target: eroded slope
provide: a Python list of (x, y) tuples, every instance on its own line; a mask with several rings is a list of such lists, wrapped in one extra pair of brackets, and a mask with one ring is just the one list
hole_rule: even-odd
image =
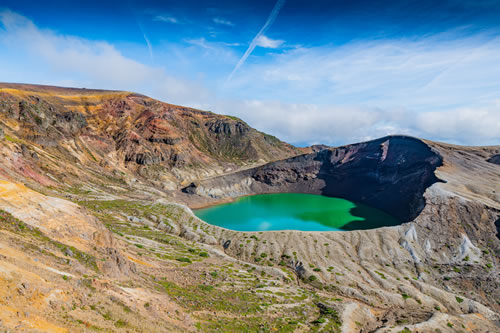
[[(498, 321), (499, 300), (498, 257), (500, 246), (495, 223), (500, 216), (500, 169), (488, 160), (500, 151), (499, 147), (469, 148), (429, 142), (407, 137), (389, 137), (365, 143), (330, 149), (277, 162), (194, 184), (184, 189), (194, 206), (255, 193), (288, 192), (303, 192), (338, 196), (373, 205), (410, 222), (396, 227), (346, 232), (302, 232), (290, 231), (258, 233), (238, 233), (222, 230), (220, 238), (232, 240), (227, 250), (234, 256), (249, 261), (281, 264), (294, 269), (299, 278), (313, 284), (319, 282), (320, 288), (332, 288), (344, 296), (348, 295), (386, 310), (385, 315), (396, 321), (407, 320), (405, 313), (411, 309), (414, 313), (413, 322), (433, 322), (428, 327), (446, 325), (435, 316), (442, 311), (455, 315), (478, 312), (494, 321)], [(379, 318), (380, 327), (389, 328), (391, 319)], [(364, 186), (370, 189), (366, 196)]]
[[(339, 197), (369, 205), (383, 210), (404, 222), (413, 220), (422, 210), (425, 205), (423, 194), (426, 189), (438, 180), (433, 171), (442, 164), (442, 157), (420, 140), (403, 136), (391, 136), (367, 142), (336, 148), (324, 149), (317, 152), (270, 163), (262, 166), (207, 180), (198, 184), (194, 183), (183, 189), (184, 193), (199, 194), (201, 202), (206, 197), (216, 200), (250, 194), (291, 192), (319, 194), (327, 196)], [(356, 229), (356, 225), (351, 225), (350, 229)]]
[[(310, 154), (289, 158), (300, 151), (249, 128), (240, 120), (162, 103), (131, 93), (71, 89), (37, 86), (2, 85), (0, 96), (1, 143), (0, 148), (0, 258), (1, 328), (19, 331), (245, 331), (399, 332), (406, 328), (412, 331), (450, 331), (492, 332), (499, 329), (499, 254), (498, 221), (500, 217), (499, 190), (500, 169), (494, 158), (500, 154), (500, 147), (460, 147), (398, 136), (337, 148), (315, 147)], [(269, 192), (301, 192), (340, 196), (381, 208), (407, 222), (400, 226), (343, 232), (311, 232), (285, 231), (258, 233), (235, 232), (209, 225), (197, 219), (183, 203), (195, 206), (227, 200), (242, 195)], [(176, 189), (195, 181), (183, 192)]]
[[(3, 159), (19, 170), (28, 180), (48, 186), (80, 185), (88, 183), (107, 186), (111, 183), (124, 187), (140, 182), (165, 190), (176, 189), (182, 182), (255, 165), (298, 154), (299, 150), (269, 135), (256, 131), (240, 119), (160, 102), (145, 96), (124, 92), (91, 90), (1, 83), (0, 88), (0, 131), (4, 144)], [(3, 168), (3, 173), (9, 173), (9, 168)]]

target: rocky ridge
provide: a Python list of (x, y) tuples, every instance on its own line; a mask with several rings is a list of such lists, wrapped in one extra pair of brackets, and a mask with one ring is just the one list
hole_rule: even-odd
[[(5, 84), (0, 89), (0, 287), (0, 328), (21, 331), (244, 331), (275, 330), (279, 331), (406, 332), (452, 331), (495, 332), (499, 324), (499, 276), (500, 172), (495, 156), (500, 156), (500, 147), (461, 147), (401, 136), (394, 136), (337, 148), (316, 147), (301, 151), (254, 130), (240, 120), (158, 102), (133, 93)], [(272, 192), (303, 192), (343, 197), (383, 209), (406, 223), (370, 230), (335, 232), (311, 232), (289, 231), (245, 233), (218, 228), (196, 218), (189, 208), (229, 200), (238, 196)]]
[[(491, 161), (491, 156), (498, 155), (499, 147), (461, 147), (399, 136), (392, 136), (364, 143), (328, 149), (271, 163), (255, 168), (191, 184), (182, 190), (195, 198), (191, 204), (218, 202), (245, 195), (265, 193), (290, 192), (312, 193), (346, 198), (382, 209), (406, 223), (388, 228), (342, 232), (311, 233), (291, 231), (269, 232), (259, 235), (259, 242), (252, 241), (252, 246), (241, 246), (247, 239), (239, 233), (224, 236), (233, 240), (228, 250), (235, 256), (250, 261), (258, 259), (260, 253), (270, 254), (276, 263), (284, 258), (288, 266), (295, 267), (297, 262), (308, 263), (300, 271), (300, 279), (319, 281), (327, 285), (341, 281), (355, 287), (333, 286), (344, 295), (356, 294), (368, 303), (392, 304), (402, 293), (418, 299), (417, 308), (425, 308), (422, 304), (428, 304), (427, 316), (432, 319), (435, 312), (432, 308), (446, 308), (457, 313), (478, 311), (494, 321), (498, 321), (499, 300), (498, 257), (500, 246), (497, 229), (500, 210), (500, 171)], [(462, 300), (467, 298), (468, 310), (457, 304), (456, 298)], [(406, 311), (412, 306), (405, 300), (398, 305)], [(360, 227), (354, 223), (346, 229), (356, 229)]]
[[(126, 183), (138, 181), (167, 191), (177, 189), (180, 184), (191, 179), (203, 178), (297, 154), (299, 150), (269, 135), (256, 131), (240, 119), (160, 102), (142, 95), (126, 92), (106, 91), (0, 83), (0, 105), (3, 137), (13, 144), (20, 143), (18, 155), (13, 163), (24, 169), (24, 175), (36, 183), (43, 179), (43, 185), (74, 184), (76, 178), (86, 178), (88, 183), (96, 184), (105, 182)], [(57, 161), (69, 162), (63, 168), (58, 169)]]

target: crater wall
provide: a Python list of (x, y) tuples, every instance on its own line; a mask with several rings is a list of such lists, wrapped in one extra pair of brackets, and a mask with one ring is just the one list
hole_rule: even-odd
[[(427, 302), (435, 315), (446, 309), (447, 313), (480, 313), (499, 322), (498, 311), (499, 288), (498, 277), (500, 242), (498, 236), (500, 212), (500, 170), (490, 157), (500, 155), (500, 147), (464, 147), (400, 136), (391, 136), (373, 141), (318, 151), (190, 185), (184, 189), (185, 196), (193, 199), (191, 207), (198, 203), (215, 203), (243, 195), (278, 192), (303, 192), (343, 197), (382, 209), (408, 223), (399, 226), (343, 232), (308, 232), (289, 230), (269, 232), (238, 232), (206, 224), (199, 220), (195, 220), (213, 233), (219, 244), (230, 244), (223, 250), (228, 254), (246, 262), (262, 264), (262, 257), (268, 258), (265, 264), (271, 266), (278, 263), (294, 271), (302, 282), (312, 283), (321, 282), (320, 287), (338, 289), (343, 297), (352, 297), (366, 303), (400, 304), (402, 294), (409, 295), (415, 301), (413, 309), (418, 310)], [(413, 306), (403, 300), (401, 317)]]
[(324, 149), (317, 152), (266, 164), (262, 166), (192, 184), (182, 190), (186, 193), (195, 194), (210, 202), (247, 195), (269, 193), (285, 193), (289, 192), (319, 194), (332, 197), (338, 197), (365, 204), (383, 210), (403, 222), (412, 221), (425, 207), (424, 191), (438, 180), (433, 171), (442, 164), (442, 157), (421, 140), (404, 136), (391, 136), (376, 140), (335, 148)]

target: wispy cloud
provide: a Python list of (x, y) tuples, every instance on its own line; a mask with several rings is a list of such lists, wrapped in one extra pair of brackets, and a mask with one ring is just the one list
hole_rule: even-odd
[(154, 57), (152, 45), (144, 30), (142, 25), (138, 18), (137, 20), (137, 23), (145, 41), (148, 48), (149, 55), (152, 62), (154, 61)]
[[(70, 80), (79, 86), (85, 86), (89, 88), (102, 88), (119, 89), (139, 92), (152, 95), (174, 103), (184, 104), (188, 103), (193, 104), (200, 103), (206, 99), (208, 95), (207, 90), (193, 82), (176, 78), (168, 74), (164, 68), (149, 66), (125, 56), (112, 45), (106, 42), (93, 41), (69, 35), (62, 35), (52, 31), (38, 28), (34, 23), (25, 17), (11, 11), (5, 10), (0, 12), (0, 37), (0, 46), (25, 57), (23, 66), (40, 66), (50, 79), (46, 79), (45, 83), (50, 84)], [(36, 73), (28, 73), (29, 77), (11, 76), (13, 81), (31, 82)], [(0, 75), (6, 79), (3, 75), (4, 70), (0, 68)]]
[(185, 42), (192, 45), (198, 46), (202, 48), (209, 49), (215, 49), (216, 47), (215, 45), (211, 45), (206, 39), (202, 37), (203, 38), (193, 39), (186, 39)]
[(146, 32), (143, 32), (143, 36), (145, 41), (147, 45), (150, 56), (151, 61), (153, 61), (154, 60), (153, 51), (152, 45), (149, 39), (145, 33)]
[(359, 106), (321, 105), (260, 100), (244, 100), (246, 101), (221, 102), (214, 109), (220, 112), (237, 116), (243, 118), (252, 126), (267, 133), (271, 133), (288, 142), (299, 144), (322, 144), (339, 145), (369, 140), (392, 134), (402, 134), (460, 144), (471, 145), (500, 144), (500, 135), (498, 131), (500, 124), (500, 102), (488, 104), (482, 107), (457, 108), (440, 111), (416, 112), (412, 109), (392, 108), (381, 108), (370, 106)]
[[(500, 37), (481, 35), (451, 38), (438, 35), (416, 40), (387, 40), (354, 42), (340, 47), (329, 46), (301, 48), (267, 56), (265, 60), (255, 61), (243, 71), (228, 89), (248, 92), (250, 87), (254, 88), (255, 78), (259, 78), (259, 90), (252, 89), (252, 93), (267, 98), (290, 100), (290, 96), (297, 102), (315, 101), (316, 103), (357, 104), (384, 106), (410, 107), (419, 110), (456, 107), (489, 100), (494, 96), (500, 97)], [(265, 95), (267, 91), (271, 91), (272, 95)]]
[(220, 41), (215, 42), (209, 41), (208, 41), (203, 37), (195, 39), (185, 39), (184, 42), (193, 45), (206, 49), (208, 49), (218, 51), (223, 51), (224, 48), (229, 47), (239, 46), (241, 44), (237, 43), (231, 43)]
[(213, 17), (213, 22), (217, 24), (229, 26), (234, 26), (234, 23), (230, 21), (220, 17), (215, 17), (214, 19)]
[[(233, 49), (224, 43), (197, 39), (186, 40), (182, 45), (168, 45), (168, 52), (158, 46), (155, 50), (158, 59), (165, 57), (167, 63), (181, 64), (197, 73), (196, 82), (172, 76), (166, 68), (146, 65), (121, 53), (117, 47), (109, 43), (90, 40), (39, 28), (27, 18), (9, 11), (0, 11), (0, 62), (10, 66), (0, 66), (0, 76), (3, 80), (73, 85), (82, 87), (120, 89), (142, 93), (169, 102), (212, 110), (217, 113), (230, 114), (243, 118), (252, 126), (293, 143), (321, 143), (337, 145), (398, 133), (462, 144), (500, 144), (500, 37), (485, 34), (461, 36), (447, 34), (412, 40), (407, 39), (367, 41), (359, 41), (340, 46), (302, 47), (257, 58), (241, 70), (228, 87), (209, 75), (204, 79), (205, 67), (216, 67), (216, 71), (223, 72), (228, 63), (233, 63), (238, 59)], [(23, 61), (11, 61), (21, 57)]]
[(260, 35), (256, 42), (256, 45), (261, 47), (268, 48), (277, 48), (281, 46), (284, 42), (283, 40), (274, 40), (264, 35)]
[(261, 36), (265, 34), (276, 18), (284, 4), (286, 0), (278, 0), (275, 5), (271, 13), (266, 21), (264, 25), (254, 38), (250, 44), (250, 45), (242, 57), (238, 62), (232, 71), (226, 81), (230, 81), (236, 72), (244, 63), (248, 57), (256, 47)]
[(153, 21), (158, 21), (163, 22), (176, 24), (180, 23), (178, 19), (172, 16), (158, 15), (157, 15), (153, 17)]
[(251, 124), (293, 142), (320, 142), (336, 144), (368, 139), (387, 134), (400, 133), (463, 144), (500, 144), (500, 37), (485, 34), (461, 36), (447, 34), (432, 36), (416, 40), (404, 39), (354, 42), (340, 47), (330, 46), (301, 48), (256, 59), (232, 81), (228, 94), (238, 94), (239, 98), (247, 100), (243, 106), (231, 107)]
[(242, 44), (238, 43), (222, 42), (221, 42), (224, 46), (239, 46)]

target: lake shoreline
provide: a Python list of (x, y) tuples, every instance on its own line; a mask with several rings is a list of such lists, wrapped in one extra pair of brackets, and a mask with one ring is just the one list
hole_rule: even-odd
[[(194, 211), (197, 210), (208, 208), (219, 205), (236, 202), (238, 200), (242, 198), (261, 195), (274, 194), (281, 194), (279, 193), (270, 192), (268, 193), (259, 193), (245, 194), (237, 197), (233, 197), (221, 198), (217, 200), (198, 204), (188, 205), (189, 208)], [(298, 194), (309, 194), (311, 193), (297, 193), (293, 192), (291, 193)], [(318, 195), (320, 194), (310, 194), (312, 195)]]
[(248, 232), (292, 230), (309, 231), (336, 231), (358, 229), (375, 228), (390, 225), (396, 225), (401, 223), (384, 212), (374, 208), (345, 199), (314, 194), (298, 193), (271, 193), (249, 195), (217, 201), (219, 204), (201, 205), (205, 207), (192, 210), (196, 216), (207, 223), (231, 230)]

